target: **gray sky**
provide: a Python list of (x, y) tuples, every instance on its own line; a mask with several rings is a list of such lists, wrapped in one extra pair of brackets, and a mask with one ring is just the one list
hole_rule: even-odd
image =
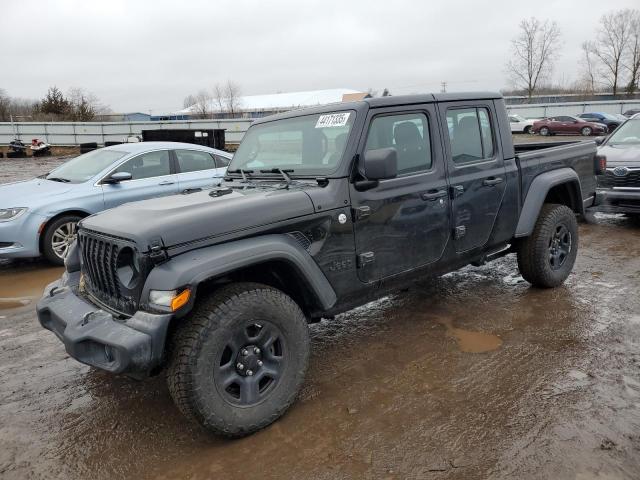
[(543, 2), (503, 0), (357, 1), (171, 0), (62, 0), (54, 1), (2, 0), (2, 24), (0, 28), (0, 86), (13, 96), (39, 98), (54, 84), (65, 91), (70, 87), (85, 87), (116, 111), (170, 112), (180, 109), (185, 95), (231, 78), (240, 85), (244, 95), (343, 87), (363, 90), (389, 88), (394, 93), (439, 91), (441, 81), (448, 81), (448, 90), (497, 90), (508, 85), (504, 67), (510, 51), (510, 41), (517, 33), (520, 19), (531, 16), (557, 21), (563, 35), (562, 54), (555, 67), (554, 80), (572, 82), (578, 75), (581, 42), (594, 37), (599, 17), (610, 10), (639, 7), (637, 0), (548, 0)]

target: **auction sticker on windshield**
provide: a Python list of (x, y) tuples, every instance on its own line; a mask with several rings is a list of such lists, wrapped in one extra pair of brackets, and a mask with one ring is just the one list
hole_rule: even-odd
[(343, 113), (325, 114), (320, 116), (316, 124), (315, 128), (340, 127), (345, 126), (350, 116), (350, 112), (345, 112)]

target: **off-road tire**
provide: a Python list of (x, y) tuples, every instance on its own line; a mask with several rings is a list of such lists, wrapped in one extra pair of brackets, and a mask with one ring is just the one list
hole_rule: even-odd
[[(530, 236), (520, 240), (517, 246), (517, 257), (519, 270), (524, 279), (534, 286), (542, 288), (551, 288), (559, 286), (566, 280), (572, 269), (577, 255), (578, 243), (578, 227), (576, 217), (573, 211), (565, 205), (551, 204), (544, 204), (540, 212), (533, 231)], [(565, 226), (571, 235), (571, 250), (561, 266), (555, 270), (551, 267), (550, 258), (550, 245), (557, 227), (561, 225)]]
[[(304, 379), (308, 363), (310, 345), (307, 321), (299, 306), (288, 296), (279, 290), (266, 285), (255, 283), (237, 283), (222, 287), (198, 303), (191, 314), (180, 321), (181, 325), (174, 334), (167, 373), (167, 381), (170, 394), (181, 412), (213, 433), (229, 437), (241, 437), (257, 431), (269, 425), (281, 416), (294, 401)], [(232, 335), (248, 323), (269, 322), (281, 331), (287, 346), (284, 355), (284, 369), (281, 377), (267, 396), (256, 405), (246, 406), (231, 405), (219, 389), (214, 378), (215, 360)]]
[(51, 263), (55, 265), (64, 265), (64, 259), (60, 258), (54, 251), (52, 241), (55, 231), (62, 226), (69, 223), (74, 223), (76, 224), (83, 218), (77, 215), (63, 215), (47, 225), (42, 236), (41, 251), (45, 258)]

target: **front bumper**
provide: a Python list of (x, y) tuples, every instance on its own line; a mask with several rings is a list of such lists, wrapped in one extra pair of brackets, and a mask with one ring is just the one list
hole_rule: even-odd
[(597, 190), (595, 206), (589, 210), (593, 211), (607, 213), (635, 213), (640, 214), (640, 189), (636, 190), (608, 189)]
[(129, 318), (122, 321), (76, 294), (80, 273), (64, 273), (61, 279), (47, 286), (44, 295), (38, 303), (36, 308), (39, 321), (44, 328), (52, 331), (63, 343), (68, 354), (77, 360), (91, 366), (114, 373), (122, 373), (139, 378), (147, 376), (162, 360), (167, 330), (172, 314), (155, 314), (139, 311)]
[(29, 257), (36, 257), (40, 255), (39, 240), (39, 227), (46, 221), (45, 217), (29, 212), (14, 220), (0, 222), (0, 257), (8, 258)]

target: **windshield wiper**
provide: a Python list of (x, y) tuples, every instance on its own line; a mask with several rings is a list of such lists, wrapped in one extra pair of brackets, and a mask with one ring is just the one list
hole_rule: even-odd
[(65, 183), (70, 183), (70, 180), (65, 178), (59, 177), (45, 177), (45, 179), (52, 181), (60, 182)]
[(261, 170), (259, 171), (262, 173), (280, 173), (283, 177), (286, 183), (286, 187), (287, 189), (292, 182), (292, 180), (287, 173), (293, 173), (294, 171), (293, 169), (289, 169), (271, 168), (273, 169)]
[(244, 170), (240, 168), (239, 168), (235, 170), (227, 170), (227, 173), (240, 173), (242, 177), (244, 183), (248, 182), (246, 174), (251, 174), (255, 172), (252, 170)]

